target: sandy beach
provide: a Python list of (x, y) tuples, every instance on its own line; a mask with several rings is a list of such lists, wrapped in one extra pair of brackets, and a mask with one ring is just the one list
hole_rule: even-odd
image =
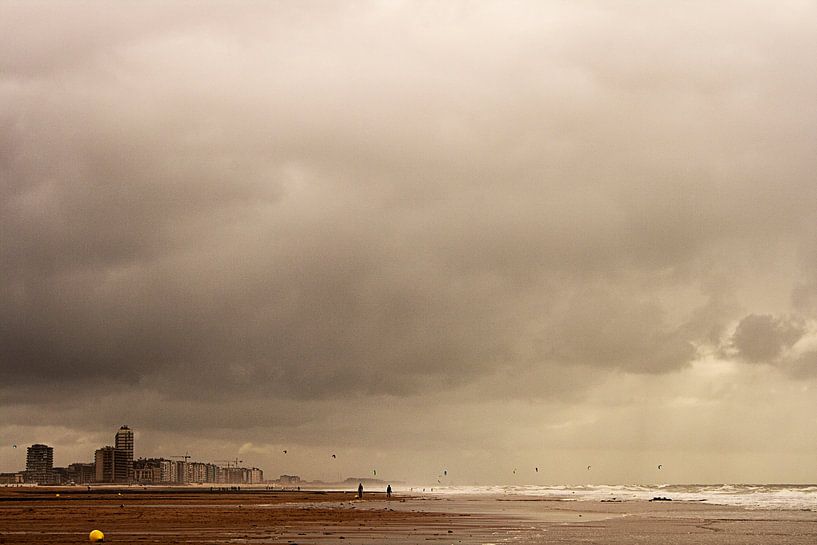
[(689, 502), (646, 502), (557, 501), (523, 497), (397, 496), (388, 501), (382, 493), (368, 493), (359, 501), (353, 492), (287, 491), (249, 490), (223, 491), (204, 489), (102, 489), (89, 491), (83, 488), (39, 488), (0, 488), (0, 544), (67, 544), (86, 542), (91, 529), (101, 529), (110, 543), (140, 543), (199, 544), (232, 543), (303, 545), (310, 544), (365, 545), (387, 541), (402, 544), (592, 543), (605, 544), (659, 543), (680, 544), (817, 544), (817, 513), (812, 511), (754, 510)]

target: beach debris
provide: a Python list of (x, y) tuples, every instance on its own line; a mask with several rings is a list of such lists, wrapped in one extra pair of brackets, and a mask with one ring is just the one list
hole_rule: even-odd
[(89, 541), (94, 542), (103, 542), (104, 540), (104, 534), (100, 530), (94, 529), (96, 530), (92, 530), (89, 534)]
[(331, 458), (336, 459), (336, 455), (334, 453), (333, 455), (332, 453)]
[(283, 454), (287, 455), (285, 454), (287, 454), (287, 450), (285, 448), (283, 451)]
[(590, 465), (588, 465), (587, 468), (588, 472), (590, 470), (592, 466)]
[(663, 464), (660, 464), (657, 466), (658, 470), (661, 470), (663, 466), (661, 465)]

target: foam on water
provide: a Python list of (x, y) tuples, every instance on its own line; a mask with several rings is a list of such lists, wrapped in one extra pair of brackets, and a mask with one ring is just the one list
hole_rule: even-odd
[(677, 501), (698, 501), (706, 503), (736, 506), (757, 509), (804, 509), (817, 511), (817, 485), (793, 485), (718, 484), (714, 485), (609, 485), (499, 486), (442, 486), (426, 489), (427, 493), (443, 495), (502, 495), (543, 497), (556, 500), (647, 500), (657, 497), (667, 497)]

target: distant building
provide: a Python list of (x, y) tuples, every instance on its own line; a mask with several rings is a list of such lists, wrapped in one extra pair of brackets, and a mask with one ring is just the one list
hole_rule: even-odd
[(95, 451), (95, 481), (101, 483), (111, 483), (115, 482), (116, 447), (110, 446), (105, 446)]
[(230, 467), (229, 470), (211, 463), (154, 458), (148, 459), (141, 458), (134, 461), (134, 474), (135, 482), (146, 484), (189, 484), (222, 483), (262, 483), (263, 472), (256, 468), (251, 469)]
[(70, 483), (69, 471), (67, 467), (54, 467), (52, 471), (53, 473), (53, 479), (51, 484), (61, 485)]
[(301, 477), (296, 475), (280, 475), (276, 482), (283, 484), (297, 484), (302, 482)]
[(231, 467), (219, 467), (218, 470), (217, 482), (227, 484), (259, 484), (263, 482), (263, 471), (257, 468)]
[(162, 482), (162, 463), (166, 461), (166, 460), (155, 458), (147, 459), (141, 458), (134, 461), (134, 478), (135, 482), (147, 484), (158, 483)]
[(124, 451), (114, 447), (114, 477), (113, 482), (118, 483), (129, 483), (133, 481), (133, 475), (132, 460), (128, 460), (126, 451)]
[(188, 465), (188, 482), (193, 483), (204, 483), (211, 482), (209, 479), (210, 472), (209, 471), (211, 464), (207, 464), (202, 462), (190, 462)]
[(133, 461), (134, 443), (133, 431), (126, 426), (122, 426), (115, 435), (115, 446), (106, 446), (96, 451), (94, 464), (95, 468), (95, 482), (110, 483), (130, 483), (134, 481), (134, 465)]
[(27, 448), (26, 467), (25, 477), (28, 482), (40, 484), (55, 484), (55, 478), (53, 470), (53, 448), (43, 444), (35, 444)]
[(87, 484), (95, 481), (96, 474), (95, 463), (73, 463), (68, 466), (68, 476), (69, 482), (73, 482), (77, 484)]
[(246, 482), (244, 475), (245, 469), (238, 467), (220, 467), (219, 469), (218, 482), (226, 484), (241, 484)]
[(134, 458), (134, 432), (127, 426), (122, 426), (115, 435), (115, 448), (120, 451), (121, 465), (117, 474), (117, 482), (132, 482), (134, 479), (134, 468), (133, 464)]
[(259, 468), (252, 467), (254, 468), (249, 469), (248, 480), (247, 482), (250, 484), (259, 484), (264, 482), (263, 477), (263, 471)]
[(166, 483), (172, 483), (176, 482), (176, 463), (170, 460), (161, 460), (160, 466), (161, 482)]
[(0, 484), (6, 485), (11, 484), (22, 484), (24, 481), (24, 475), (21, 471), (16, 473), (0, 473)]
[(187, 470), (188, 462), (181, 460), (177, 460), (172, 462), (175, 466), (173, 473), (175, 483), (184, 484), (188, 483), (188, 472)]

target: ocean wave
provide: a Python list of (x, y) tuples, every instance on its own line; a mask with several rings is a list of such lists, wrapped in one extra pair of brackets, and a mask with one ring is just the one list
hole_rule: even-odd
[(654, 497), (667, 497), (676, 501), (693, 501), (705, 503), (736, 506), (754, 509), (809, 510), (817, 511), (817, 485), (731, 484), (708, 484), (680, 485), (674, 484), (652, 485), (630, 484), (626, 485), (564, 485), (542, 486), (535, 485), (451, 486), (434, 487), (432, 494), (439, 495), (504, 495), (536, 497), (567, 501), (574, 500), (648, 500)]

